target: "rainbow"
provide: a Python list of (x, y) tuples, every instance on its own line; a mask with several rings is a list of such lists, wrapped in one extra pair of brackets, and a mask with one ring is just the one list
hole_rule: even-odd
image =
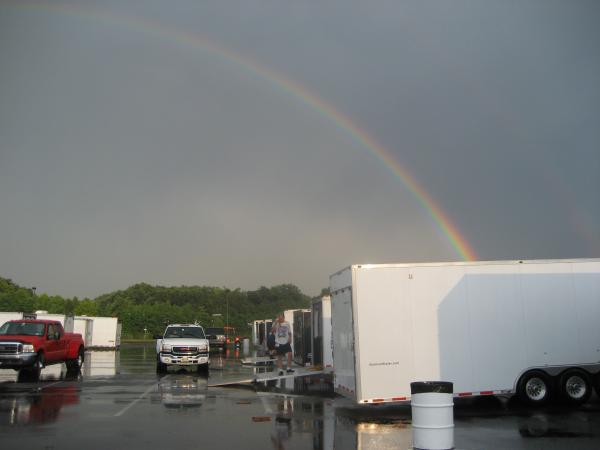
[(460, 258), (467, 261), (477, 260), (477, 256), (473, 248), (444, 211), (408, 171), (395, 158), (391, 152), (348, 117), (324, 100), (299, 83), (261, 65), (256, 62), (193, 33), (165, 26), (157, 22), (135, 17), (118, 15), (73, 4), (48, 3), (20, 1), (12, 4), (22, 9), (28, 8), (69, 15), (88, 20), (94, 19), (109, 24), (131, 29), (163, 38), (183, 45), (201, 49), (223, 59), (260, 78), (268, 81), (275, 87), (303, 103), (339, 128), (366, 149), (388, 169), (405, 187), (413, 196)]

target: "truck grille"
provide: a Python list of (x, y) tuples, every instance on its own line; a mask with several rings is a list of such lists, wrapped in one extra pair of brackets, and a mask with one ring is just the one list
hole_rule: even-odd
[(22, 352), (22, 344), (16, 343), (0, 343), (0, 354), (16, 354)]
[(190, 355), (198, 353), (198, 348), (195, 346), (176, 346), (172, 347), (172, 353), (176, 355)]

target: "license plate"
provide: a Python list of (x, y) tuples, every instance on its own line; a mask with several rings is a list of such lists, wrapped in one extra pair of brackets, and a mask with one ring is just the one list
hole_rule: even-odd
[(182, 360), (183, 363), (188, 362), (188, 358), (187, 357), (183, 357)]

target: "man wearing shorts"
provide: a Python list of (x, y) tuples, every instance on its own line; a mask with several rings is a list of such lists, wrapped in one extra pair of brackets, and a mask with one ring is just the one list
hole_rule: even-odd
[(292, 373), (295, 371), (291, 368), (292, 364), (292, 355), (291, 342), (292, 336), (291, 325), (285, 321), (284, 315), (282, 312), (278, 317), (276, 322), (272, 329), (272, 332), (275, 336), (275, 349), (277, 357), (277, 365), (280, 377), (284, 374), (283, 367), (283, 355), (287, 355), (287, 373)]

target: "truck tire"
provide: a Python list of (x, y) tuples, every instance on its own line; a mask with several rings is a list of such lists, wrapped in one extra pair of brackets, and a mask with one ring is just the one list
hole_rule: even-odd
[(160, 358), (157, 354), (156, 372), (160, 374), (167, 372), (167, 365), (163, 363), (160, 360)]
[(521, 400), (530, 405), (541, 405), (545, 404), (550, 400), (552, 388), (551, 378), (544, 372), (540, 370), (532, 370), (527, 372), (520, 378), (517, 389), (517, 394)]
[(44, 355), (42, 351), (40, 351), (37, 356), (36, 360), (32, 366), (20, 369), (18, 375), (18, 382), (31, 382), (38, 381), (40, 376), (41, 371), (45, 366), (45, 360)]
[(32, 368), (33, 372), (34, 371), (40, 372), (45, 366), (45, 359), (44, 355), (42, 351), (40, 351)]
[(197, 373), (204, 375), (208, 375), (209, 371), (209, 364), (207, 363), (205, 364), (199, 364), (197, 368)]
[(18, 371), (17, 380), (17, 382), (21, 383), (28, 382), (35, 382), (39, 381), (40, 371), (36, 371), (31, 368), (23, 368)]
[(591, 378), (587, 372), (579, 369), (569, 369), (562, 374), (560, 378), (559, 385), (560, 397), (562, 401), (570, 405), (580, 405), (588, 401), (592, 393), (592, 385)]
[(84, 350), (81, 346), (78, 351), (78, 353), (77, 358), (69, 360), (66, 361), (67, 371), (71, 373), (78, 372), (80, 371), (83, 366), (84, 362), (85, 355)]

